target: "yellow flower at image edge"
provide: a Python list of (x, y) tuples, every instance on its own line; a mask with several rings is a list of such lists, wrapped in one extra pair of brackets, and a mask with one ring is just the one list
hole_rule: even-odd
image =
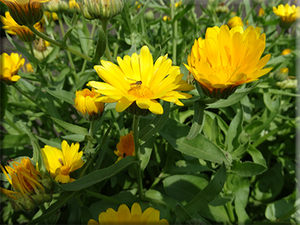
[(165, 219), (160, 219), (160, 212), (157, 210), (151, 207), (147, 208), (143, 213), (140, 206), (138, 203), (134, 203), (131, 208), (131, 210), (124, 204), (120, 205), (117, 212), (111, 208), (107, 209), (106, 212), (103, 212), (99, 214), (99, 223), (91, 218), (88, 222), (88, 225), (99, 224), (169, 224), (169, 222)]
[(23, 56), (16, 53), (11, 53), (11, 55), (9, 55), (6, 53), (2, 53), (2, 54), (0, 57), (0, 79), (7, 83), (8, 84), (12, 84), (20, 79), (20, 76), (18, 75), (17, 74), (20, 68), (24, 65), (25, 61), (25, 59), (21, 57)]
[(114, 151), (114, 153), (118, 156), (117, 162), (123, 158), (130, 155), (135, 156), (135, 149), (134, 142), (133, 133), (131, 130), (131, 132), (124, 136), (121, 136), (120, 139), (119, 143), (117, 145), (117, 150)]
[(2, 188), (0, 188), (0, 192), (5, 193), (11, 201), (12, 205), (15, 210), (30, 210), (34, 208), (39, 204), (51, 201), (52, 197), (50, 193), (51, 185), (51, 181), (46, 177), (42, 178), (42, 176), (35, 168), (28, 157), (23, 157), (20, 162), (15, 161), (10, 164), (13, 166), (5, 166), (5, 169), (1, 164), (0, 167), (6, 177), (8, 181), (13, 187), (13, 191)]
[(61, 150), (57, 148), (46, 145), (44, 147), (42, 150), (43, 157), (46, 165), (47, 170), (50, 172), (51, 176), (55, 178), (55, 181), (62, 183), (68, 183), (73, 181), (76, 179), (70, 178), (70, 173), (82, 167), (84, 163), (84, 162), (81, 158), (83, 154), (83, 152), (82, 151), (78, 152), (79, 148), (79, 143), (74, 144), (72, 143), (70, 147), (67, 142), (64, 140), (61, 145), (62, 150)]
[(300, 19), (300, 6), (297, 6), (297, 7), (294, 5), (291, 6), (288, 4), (285, 5), (281, 4), (276, 8), (277, 7), (273, 7), (273, 13), (280, 17), (280, 26), (283, 28), (289, 28), (299, 17)]
[(33, 26), (33, 25), (41, 20), (43, 16), (43, 12), (41, 3), (45, 3), (51, 0), (21, 0), (23, 1), (17, 0), (0, 0), (2, 2), (6, 5), (13, 19), (20, 25), (29, 25)]
[(265, 49), (266, 39), (265, 34), (260, 34), (260, 28), (250, 26), (245, 30), (240, 26), (235, 27), (230, 30), (227, 25), (222, 25), (224, 26), (209, 28), (207, 29), (205, 39), (200, 38), (194, 42), (191, 53), (188, 57), (188, 65), (185, 65), (187, 69), (191, 72), (205, 94), (212, 98), (221, 99), (221, 98), (226, 99), (236, 90), (239, 85), (252, 82), (257, 80), (262, 76), (268, 73), (273, 68), (262, 69), (266, 64), (270, 58), (270, 53), (262, 58), (261, 57)]
[(162, 56), (157, 59), (154, 65), (152, 56), (147, 46), (143, 46), (140, 52), (140, 55), (133, 53), (131, 57), (127, 55), (122, 59), (119, 56), (117, 59), (119, 66), (116, 65), (108, 61), (101, 60), (101, 66), (96, 66), (94, 67), (100, 77), (104, 82), (90, 81), (87, 85), (95, 88), (95, 91), (105, 95), (97, 100), (109, 103), (117, 102), (116, 107), (116, 111), (121, 112), (123, 111), (132, 105), (134, 107), (136, 105), (139, 109), (148, 110), (155, 114), (163, 114), (163, 109), (158, 100), (161, 99), (165, 101), (172, 102), (180, 106), (184, 104), (178, 100), (181, 99), (187, 99), (192, 97), (190, 94), (178, 92), (181, 91), (188, 91), (195, 88), (182, 80), (183, 74), (181, 74), (178, 66), (172, 66), (172, 61), (165, 56)]

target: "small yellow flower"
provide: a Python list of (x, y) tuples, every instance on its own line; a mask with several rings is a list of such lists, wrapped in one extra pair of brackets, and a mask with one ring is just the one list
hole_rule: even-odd
[(141, 4), (137, 1), (135, 3), (136, 8), (139, 9), (141, 8)]
[(148, 111), (149, 110), (155, 114), (163, 114), (163, 109), (157, 99), (161, 99), (165, 101), (172, 102), (180, 106), (184, 104), (178, 100), (193, 97), (189, 94), (180, 92), (177, 91), (187, 91), (195, 88), (182, 80), (183, 74), (181, 74), (178, 66), (172, 66), (172, 59), (167, 59), (167, 55), (158, 58), (154, 65), (152, 56), (147, 46), (143, 46), (140, 52), (140, 55), (134, 53), (130, 56), (126, 55), (122, 60), (119, 56), (117, 59), (119, 66), (116, 65), (108, 61), (101, 60), (101, 66), (96, 65), (94, 68), (97, 72), (99, 76), (104, 82), (90, 81), (87, 85), (95, 88), (97, 92), (106, 95), (97, 100), (108, 103), (117, 102), (116, 107), (116, 111), (121, 112), (123, 111), (132, 105), (133, 108), (137, 108)]
[(81, 158), (83, 154), (83, 151), (78, 152), (79, 148), (79, 143), (68, 145), (67, 141), (64, 140), (61, 145), (62, 150), (47, 145), (46, 144), (42, 150), (44, 161), (46, 165), (47, 170), (50, 172), (51, 176), (55, 178), (55, 181), (62, 183), (68, 183), (73, 181), (76, 179), (70, 178), (70, 173), (82, 167), (84, 162)]
[(42, 4), (40, 3), (44, 3), (49, 1), (51, 0), (0, 0), (1, 2), (5, 3), (8, 8), (9, 11), (14, 20), (20, 25), (28, 25), (32, 26), (41, 20), (43, 16)]
[[(53, 21), (58, 20), (58, 15), (54, 12), (44, 11), (44, 15), (45, 15), (47, 20), (49, 21), (51, 18)], [(45, 21), (44, 16), (41, 21), (44, 25), (45, 23)]]
[(243, 26), (243, 23), (240, 17), (236, 16), (234, 17), (233, 17), (228, 21), (228, 25), (231, 29), (232, 28), (236, 26)]
[(261, 17), (265, 15), (265, 12), (263, 8), (260, 8), (258, 14), (259, 17)]
[(72, 9), (79, 9), (79, 7), (78, 3), (74, 0), (69, 0), (69, 8)]
[(175, 6), (176, 8), (181, 6), (182, 5), (182, 1), (181, 0), (177, 2), (176, 1)]
[(294, 5), (291, 6), (288, 4), (285, 5), (281, 4), (277, 7), (279, 8), (273, 7), (273, 13), (280, 17), (280, 26), (283, 28), (289, 28), (299, 17), (300, 19), (300, 6), (297, 6), (297, 7)]
[(130, 155), (133, 156), (135, 156), (135, 149), (133, 136), (133, 132), (131, 130), (131, 132), (124, 136), (121, 136), (118, 144), (117, 145), (117, 150), (114, 151), (114, 153), (118, 156), (119, 156), (116, 162), (117, 162), (123, 158)]
[(226, 98), (235, 91), (238, 86), (242, 84), (252, 82), (257, 80), (262, 76), (268, 73), (273, 68), (262, 69), (266, 64), (270, 58), (270, 54), (267, 55), (260, 59), (260, 58), (264, 51), (266, 42), (266, 38), (265, 34), (260, 34), (260, 27), (253, 28), (251, 25), (245, 30), (240, 25), (229, 30), (228, 25), (224, 25), (220, 27), (207, 28), (205, 39), (200, 38), (194, 42), (191, 53), (188, 57), (188, 65), (185, 65), (188, 70), (192, 73), (194, 77), (199, 83), (204, 93), (209, 96), (217, 99)]
[(30, 63), (26, 63), (25, 66), (22, 67), (22, 69), (23, 71), (28, 73), (33, 72), (34, 72), (32, 65)]
[(20, 76), (18, 75), (17, 74), (20, 68), (24, 65), (25, 61), (25, 59), (21, 57), (23, 56), (16, 53), (11, 53), (11, 55), (9, 55), (6, 53), (2, 53), (2, 54), (0, 57), (0, 79), (4, 81), (8, 84), (12, 84), (20, 79)]
[(288, 77), (289, 69), (287, 68), (282, 68), (274, 74), (274, 80), (279, 81), (283, 81), (287, 79)]
[(13, 166), (5, 166), (5, 169), (1, 164), (0, 167), (13, 189), (13, 191), (0, 188), (0, 192), (4, 193), (10, 199), (15, 210), (30, 210), (34, 208), (39, 204), (51, 201), (52, 197), (50, 193), (51, 185), (51, 181), (47, 178), (43, 178), (42, 176), (36, 169), (31, 162), (29, 158), (23, 156), (20, 163), (15, 161), (10, 164)]
[(291, 53), (293, 51), (290, 49), (284, 49), (281, 54), (282, 55), (287, 55)]
[(163, 15), (163, 20), (166, 21), (170, 21), (171, 20), (170, 16), (165, 15), (164, 17)]
[(95, 91), (93, 87), (92, 90), (90, 90), (86, 88), (81, 91), (76, 91), (75, 106), (79, 114), (87, 120), (95, 120), (100, 119), (102, 114), (104, 110), (104, 103), (102, 102), (95, 102), (94, 100), (102, 95), (96, 92)]
[(126, 204), (119, 205), (118, 212), (111, 208), (108, 208), (106, 211), (99, 214), (99, 223), (91, 218), (88, 222), (88, 225), (101, 224), (169, 224), (167, 220), (165, 219), (160, 219), (160, 212), (157, 210), (151, 207), (147, 208), (143, 213), (139, 203), (134, 203), (131, 208), (131, 211)]

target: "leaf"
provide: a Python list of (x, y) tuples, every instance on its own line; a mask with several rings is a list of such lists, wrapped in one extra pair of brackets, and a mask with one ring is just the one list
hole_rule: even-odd
[(144, 5), (143, 7), (137, 15), (131, 20), (133, 24), (137, 24), (137, 23), (141, 16), (144, 16), (145, 12), (148, 7), (148, 5), (150, 2), (150, 0), (148, 0)]
[(123, 170), (128, 166), (135, 162), (135, 158), (131, 156), (127, 156), (115, 164), (103, 169), (94, 171), (91, 173), (71, 183), (60, 185), (60, 188), (67, 191), (74, 191), (86, 188), (100, 182), (113, 176), (117, 174)]
[(171, 207), (177, 204), (178, 201), (163, 194), (161, 192), (154, 189), (149, 189), (149, 190), (145, 192), (145, 197), (146, 197), (160, 201), (165, 203), (169, 206)]
[(197, 212), (202, 210), (201, 209), (209, 204), (221, 191), (225, 183), (226, 179), (226, 168), (224, 164), (222, 164), (220, 168), (214, 177), (204, 189), (198, 194), (188, 203), (183, 207), (192, 215)]
[(153, 147), (154, 143), (154, 137), (151, 138), (146, 142), (142, 145), (140, 147), (140, 153), (139, 157), (141, 161), (141, 169), (144, 170), (147, 166), (149, 162)]
[(247, 150), (247, 151), (251, 156), (253, 160), (253, 162), (257, 163), (258, 164), (262, 164), (260, 165), (266, 166), (266, 162), (261, 152), (254, 147), (255, 146), (249, 145), (249, 146)]
[(55, 58), (57, 58), (59, 50), (60, 52), (60, 47), (56, 46), (54, 46), (53, 49), (49, 54), (48, 56), (47, 54), (47, 57), (43, 59), (40, 63), (43, 64), (48, 64), (52, 62)]
[(187, 139), (190, 140), (196, 137), (201, 131), (203, 127), (205, 115), (204, 112), (205, 107), (207, 106), (199, 101), (195, 101), (194, 104), (194, 112), (193, 123), (191, 128), (187, 136)]
[[(174, 120), (169, 118), (168, 123), (159, 131), (160, 135), (164, 138), (177, 150), (187, 155), (201, 159), (221, 164), (224, 161), (226, 165), (230, 165), (230, 156), (226, 157), (229, 153), (222, 151), (220, 148), (200, 134), (197, 135), (195, 139), (189, 140), (186, 139), (186, 135), (189, 129), (189, 127), (185, 125), (178, 123)], [(175, 134), (174, 131), (178, 131)]]
[(68, 103), (72, 105), (74, 105), (75, 94), (74, 93), (63, 90), (61, 90), (53, 88), (47, 88), (47, 87), (43, 89), (46, 91), (53, 96), (54, 96), (54, 97), (67, 102)]
[(237, 113), (233, 120), (231, 122), (229, 126), (226, 138), (226, 143), (225, 141), (226, 149), (229, 153), (230, 152), (234, 151), (236, 149), (240, 146), (239, 137), (242, 132), (243, 128), (242, 126), (243, 122), (243, 110), (241, 106), (239, 105), (240, 106), (237, 111)]
[(61, 149), (61, 143), (56, 142), (48, 140), (49, 139), (45, 139), (38, 136), (34, 136), (37, 138), (47, 145), (60, 149)]
[(71, 34), (74, 28), (75, 27), (71, 27), (66, 33), (63, 38), (62, 40), (62, 44), (65, 48), (66, 46), (66, 42), (69, 37)]
[(177, 217), (181, 224), (184, 224), (187, 220), (191, 220), (192, 219), (191, 215), (187, 212), (183, 206), (179, 204), (176, 204), (175, 209), (175, 213)]
[(249, 177), (257, 175), (262, 173), (267, 170), (267, 167), (263, 165), (251, 162), (241, 162), (235, 161), (232, 163), (231, 172), (232, 172), (240, 176), (245, 177)]
[(1, 149), (5, 149), (12, 148), (19, 146), (23, 146), (29, 144), (30, 144), (30, 140), (27, 135), (23, 133), (24, 134), (9, 134), (3, 133), (5, 134), (1, 134)]
[(76, 142), (81, 142), (85, 140), (85, 135), (79, 134), (73, 134), (69, 135), (62, 136), (63, 140), (64, 139), (70, 140)]
[(5, 82), (4, 83), (1, 79), (0, 84), (0, 93), (1, 91), (0, 96), (1, 96), (0, 109), (0, 119), (1, 119), (5, 116), (5, 112), (7, 104), (8, 99), (7, 92), (7, 88)]
[(52, 120), (59, 125), (67, 130), (72, 132), (72, 133), (84, 135), (88, 135), (88, 133), (87, 129), (76, 125), (71, 124), (55, 118), (51, 117)]
[(84, 54), (87, 55), (88, 53), (88, 42), (85, 35), (81, 29), (77, 29), (79, 39), (81, 46), (81, 48)]
[(189, 10), (195, 5), (193, 4), (187, 4), (184, 9), (183, 9), (177, 13), (171, 22), (173, 23), (182, 17), (186, 15)]

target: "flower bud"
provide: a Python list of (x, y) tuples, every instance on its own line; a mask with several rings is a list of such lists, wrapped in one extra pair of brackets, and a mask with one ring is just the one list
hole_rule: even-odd
[(90, 20), (97, 19), (101, 19), (99, 20), (105, 19), (109, 19), (113, 17), (121, 12), (124, 6), (124, 0), (80, 0), (79, 3), (80, 8), (85, 18)]
[(58, 12), (65, 11), (69, 9), (68, 3), (64, 0), (51, 0), (51, 1), (44, 5), (45, 10), (52, 12)]
[(295, 21), (299, 18), (300, 18), (300, 6), (297, 6), (297, 7), (294, 5), (291, 6), (288, 4), (285, 5), (281, 4), (276, 8), (277, 7), (273, 7), (273, 13), (280, 17), (280, 22), (279, 24), (281, 28), (286, 29), (290, 28)]
[(243, 26), (243, 23), (240, 17), (236, 16), (234, 17), (233, 17), (228, 21), (228, 25), (231, 29), (232, 28), (236, 26)]
[(282, 68), (274, 74), (274, 80), (277, 81), (282, 81), (286, 80), (288, 76), (289, 70), (288, 68)]
[(276, 83), (276, 85), (282, 89), (294, 89), (298, 87), (298, 79), (286, 79), (286, 80), (279, 82)]
[(144, 14), (146, 15), (144, 15), (146, 20), (148, 21), (152, 21), (154, 18), (154, 14), (152, 10), (149, 10), (149, 11)]
[(291, 53), (293, 51), (290, 49), (284, 49), (281, 54), (282, 55), (287, 55)]

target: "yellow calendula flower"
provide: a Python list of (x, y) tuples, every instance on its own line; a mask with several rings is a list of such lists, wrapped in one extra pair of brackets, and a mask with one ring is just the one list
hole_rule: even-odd
[(258, 14), (259, 17), (261, 17), (265, 15), (265, 12), (263, 8), (260, 8)]
[(281, 54), (282, 55), (287, 55), (291, 53), (293, 51), (290, 49), (284, 49)]
[(51, 201), (52, 197), (50, 193), (51, 187), (51, 180), (48, 178), (41, 175), (36, 169), (31, 162), (29, 158), (23, 157), (20, 162), (15, 161), (11, 163), (11, 166), (4, 166), (0, 165), (0, 167), (13, 189), (14, 190), (8, 190), (0, 187), (0, 192), (4, 193), (10, 200), (14, 209), (17, 210), (23, 210), (25, 211), (33, 209), (42, 203)]
[(62, 150), (47, 145), (46, 144), (42, 150), (44, 161), (46, 165), (47, 170), (50, 172), (51, 176), (55, 178), (55, 181), (62, 183), (68, 183), (73, 181), (76, 179), (70, 178), (70, 173), (82, 167), (84, 162), (81, 158), (83, 154), (83, 151), (78, 152), (79, 148), (79, 143), (68, 145), (67, 141), (64, 140), (61, 145)]
[(92, 90), (87, 89), (87, 88), (80, 91), (76, 91), (75, 104), (75, 106), (79, 114), (87, 120), (95, 120), (100, 119), (104, 110), (104, 103), (102, 102), (95, 102), (94, 100), (102, 95), (96, 92), (95, 91), (93, 87)]
[(285, 5), (281, 4), (276, 8), (277, 7), (273, 7), (273, 13), (280, 17), (280, 26), (283, 28), (289, 28), (299, 17), (300, 19), (300, 6), (297, 6), (297, 7), (294, 5), (291, 6), (288, 4)]
[(69, 8), (72, 9), (79, 9), (79, 4), (74, 0), (69, 0), (68, 5), (69, 3)]
[(160, 219), (160, 212), (157, 210), (151, 207), (147, 208), (143, 213), (139, 203), (134, 203), (131, 208), (131, 211), (126, 204), (119, 205), (118, 212), (111, 208), (108, 208), (106, 211), (99, 214), (99, 223), (91, 218), (88, 222), (88, 225), (99, 224), (154, 224), (169, 224), (169, 222), (165, 219)]
[[(119, 56), (117, 59), (119, 66), (107, 61), (102, 60), (101, 63), (103, 65), (94, 67), (98, 74), (105, 82), (90, 81), (87, 85), (95, 88), (97, 92), (106, 95), (97, 100), (108, 103), (117, 102), (116, 107), (116, 111), (121, 112), (131, 106), (135, 109), (149, 110), (155, 114), (163, 114), (163, 109), (157, 99), (161, 99), (165, 101), (172, 102), (180, 106), (184, 104), (178, 100), (181, 99), (187, 99), (193, 97), (189, 94), (180, 92), (177, 91), (188, 91), (193, 89), (194, 87), (182, 80), (183, 74), (181, 74), (178, 66), (172, 66), (172, 59), (167, 59), (167, 55), (158, 58), (154, 65), (152, 56), (147, 46), (143, 46), (140, 52), (140, 55), (134, 53), (130, 56), (126, 55), (122, 60)], [(136, 114), (134, 110), (130, 113), (140, 115), (144, 112), (137, 112)]]
[(17, 74), (20, 68), (24, 65), (25, 61), (25, 59), (21, 57), (23, 56), (16, 53), (11, 53), (11, 55), (9, 55), (6, 53), (2, 53), (2, 54), (0, 57), (0, 79), (7, 83), (8, 84), (12, 84), (18, 81), (21, 77), (18, 75)]
[(243, 23), (240, 17), (236, 16), (234, 17), (233, 17), (228, 21), (228, 25), (231, 29), (232, 28), (236, 26), (243, 26)]
[(166, 21), (170, 21), (171, 20), (170, 16), (165, 15), (164, 17), (163, 15), (163, 20)]
[(16, 22), (20, 25), (32, 26), (38, 22), (42, 19), (43, 15), (42, 3), (44, 3), (49, 1), (51, 0), (0, 0), (1, 2), (5, 3), (11, 15)]
[(235, 91), (238, 86), (242, 84), (252, 82), (257, 80), (262, 76), (268, 73), (273, 68), (262, 69), (266, 64), (270, 58), (270, 53), (262, 58), (261, 57), (265, 49), (266, 39), (265, 33), (261, 34), (260, 28), (250, 26), (245, 30), (240, 25), (229, 30), (228, 25), (224, 25), (219, 28), (217, 26), (207, 29), (205, 39), (200, 38), (194, 42), (191, 53), (188, 57), (188, 65), (185, 65), (188, 70), (192, 73), (194, 77), (199, 83), (204, 93), (209, 96), (217, 99), (226, 98)]
[[(0, 16), (2, 22), (4, 26), (2, 28), (6, 30), (6, 32), (13, 35), (17, 35), (20, 39), (21, 41), (26, 42), (31, 42), (35, 40), (35, 35), (33, 32), (32, 33), (28, 27), (19, 25), (11, 16), (9, 12), (5, 12), (5, 18), (4, 16)], [(42, 27), (40, 23), (39, 22), (34, 25), (34, 26), (36, 30), (42, 31)]]
[(130, 155), (133, 156), (135, 156), (135, 149), (134, 142), (133, 133), (131, 130), (131, 132), (124, 136), (121, 136), (118, 144), (117, 145), (117, 150), (114, 151), (114, 152), (118, 157), (117, 162), (123, 158)]

